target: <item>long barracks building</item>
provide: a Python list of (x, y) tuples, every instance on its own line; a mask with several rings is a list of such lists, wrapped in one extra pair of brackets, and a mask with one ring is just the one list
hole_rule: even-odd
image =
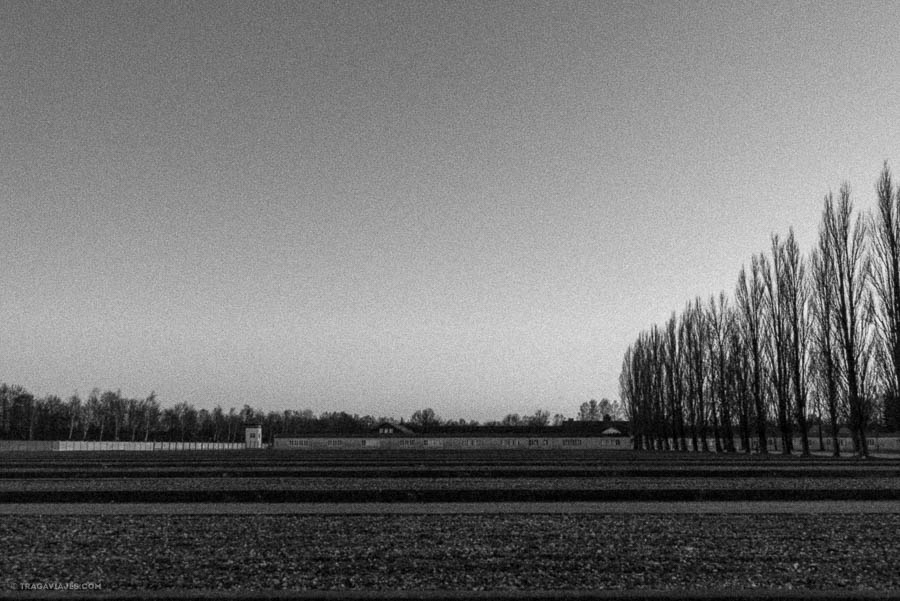
[(627, 422), (615, 421), (598, 422), (568, 422), (559, 426), (528, 426), (524, 427), (504, 426), (437, 426), (423, 429), (404, 424), (384, 422), (367, 432), (349, 434), (345, 433), (303, 433), (275, 436), (273, 446), (277, 449), (308, 450), (339, 449), (371, 450), (386, 449), (409, 450), (450, 449), (468, 450), (487, 449), (529, 450), (572, 449), (628, 449), (632, 446)]

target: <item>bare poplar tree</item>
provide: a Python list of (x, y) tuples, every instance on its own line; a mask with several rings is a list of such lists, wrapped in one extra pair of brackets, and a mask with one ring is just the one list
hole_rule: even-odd
[(665, 349), (666, 376), (668, 411), (672, 432), (673, 444), (679, 451), (687, 451), (685, 433), (683, 409), (684, 395), (684, 374), (682, 350), (678, 342), (678, 322), (676, 314), (673, 312), (666, 325), (664, 351)]
[(819, 235), (819, 249), (813, 252), (811, 257), (813, 289), (812, 300), (812, 309), (814, 325), (814, 363), (817, 368), (813, 370), (818, 395), (826, 409), (831, 427), (832, 452), (835, 457), (840, 456), (838, 435), (839, 421), (839, 382), (840, 360), (838, 354), (835, 326), (836, 321), (834, 291), (834, 269), (830, 247), (830, 240), (823, 226)]
[(632, 366), (634, 358), (634, 353), (633, 346), (629, 346), (625, 353), (619, 378), (619, 387), (620, 397), (626, 412), (626, 417), (629, 419), (632, 432), (633, 448), (640, 449), (640, 414), (633, 371)]
[(745, 345), (743, 344), (741, 332), (738, 323), (739, 313), (732, 311), (732, 326), (729, 331), (728, 344), (728, 367), (729, 379), (732, 384), (731, 391), (731, 407), (736, 412), (742, 451), (747, 453), (751, 452), (750, 435), (750, 417), (752, 413), (752, 408), (749, 379), (750, 369), (750, 360)]
[(700, 299), (696, 298), (693, 303), (689, 303), (681, 319), (684, 326), (684, 344), (686, 364), (688, 372), (689, 392), (689, 416), (691, 423), (691, 429), (693, 450), (698, 451), (697, 443), (699, 438), (700, 448), (704, 451), (709, 451), (707, 433), (706, 406), (707, 400), (706, 389), (708, 377), (707, 358), (708, 323)]
[(895, 426), (900, 425), (900, 187), (894, 188), (889, 166), (885, 163), (876, 187), (878, 207), (871, 220), (872, 260), (872, 279), (877, 305), (876, 315), (878, 338), (881, 348), (880, 356), (884, 359), (880, 364), (885, 395), (885, 420)]
[(729, 339), (731, 330), (733, 326), (731, 311), (724, 292), (720, 292), (718, 300), (714, 297), (710, 297), (707, 313), (709, 332), (710, 366), (714, 374), (714, 401), (711, 405), (717, 447), (721, 439), (724, 444), (723, 449), (718, 447), (717, 451), (735, 452), (734, 435), (732, 427), (731, 400), (731, 385), (728, 368), (729, 360)]
[(782, 453), (787, 454), (791, 452), (793, 438), (791, 416), (789, 353), (788, 325), (784, 294), (780, 286), (783, 280), (784, 262), (784, 245), (777, 235), (772, 235), (772, 261), (771, 266), (763, 255), (761, 259), (763, 280), (765, 285), (765, 295), (767, 343), (765, 347), (770, 369), (771, 383), (775, 404), (775, 413), (782, 442)]
[(788, 344), (788, 359), (793, 397), (794, 418), (800, 430), (802, 454), (806, 456), (810, 455), (807, 419), (807, 392), (808, 334), (808, 309), (809, 287), (806, 274), (806, 267), (795, 238), (793, 228), (791, 228), (783, 247), (783, 268), (778, 286), (783, 296), (784, 308), (786, 312)]
[(638, 449), (651, 449), (651, 418), (650, 403), (651, 397), (649, 372), (647, 364), (647, 354), (646, 333), (642, 332), (635, 343), (632, 359), (632, 375), (635, 387), (634, 394), (637, 418), (635, 442)]
[(647, 337), (648, 367), (650, 384), (649, 393), (650, 393), (651, 425), (653, 442), (655, 450), (669, 450), (669, 435), (666, 420), (664, 348), (664, 338), (658, 327), (654, 324)]
[(689, 303), (681, 315), (678, 332), (678, 339), (682, 357), (684, 390), (683, 400), (684, 404), (684, 418), (686, 418), (691, 441), (691, 449), (695, 452), (699, 450), (699, 446), (696, 413), (696, 397), (694, 379), (690, 361), (691, 356), (693, 323)]
[(752, 259), (749, 279), (745, 267), (741, 268), (735, 295), (740, 317), (739, 326), (741, 330), (744, 345), (749, 356), (750, 378), (750, 391), (755, 417), (755, 422), (760, 453), (764, 454), (768, 453), (766, 430), (766, 412), (762, 384), (764, 370), (763, 357), (763, 331), (764, 289), (759, 258), (755, 255)]
[(867, 226), (861, 215), (852, 220), (853, 207), (851, 202), (849, 185), (845, 183), (840, 190), (840, 198), (836, 208), (831, 193), (826, 197), (823, 218), (824, 231), (828, 238), (828, 249), (834, 269), (834, 276), (831, 280), (835, 302), (835, 324), (843, 357), (844, 379), (846, 385), (850, 427), (857, 452), (863, 457), (868, 457), (868, 447), (865, 435), (865, 429), (869, 420), (870, 402), (863, 395), (871, 350), (873, 313), (872, 298), (868, 288), (870, 273), (870, 261), (866, 247)]

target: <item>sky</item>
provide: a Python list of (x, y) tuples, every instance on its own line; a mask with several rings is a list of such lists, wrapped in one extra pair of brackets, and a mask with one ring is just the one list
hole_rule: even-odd
[(860, 211), (874, 207), (874, 185), (884, 161), (900, 166), (900, 2), (61, 2), (0, 2), (0, 353), (0, 380), (24, 386), (35, 394), (85, 395), (95, 387), (141, 398), (154, 391), (163, 404), (333, 411), (403, 418), (427, 406), (444, 418), (489, 420), (540, 408), (572, 417), (588, 399), (619, 398), (618, 377), (624, 352), (641, 331), (683, 309), (688, 300), (734, 289), (740, 267), (793, 225), (803, 251), (813, 248), (824, 195), (848, 180)]

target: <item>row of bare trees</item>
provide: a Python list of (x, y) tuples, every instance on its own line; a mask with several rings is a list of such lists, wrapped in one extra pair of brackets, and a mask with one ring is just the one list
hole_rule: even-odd
[[(38, 398), (20, 386), (0, 383), (0, 439), (31, 440), (231, 442), (243, 442), (245, 425), (258, 424), (263, 426), (264, 441), (271, 442), (275, 435), (331, 433), (361, 434), (369, 432), (382, 421), (396, 421), (391, 418), (356, 415), (341, 411), (316, 413), (308, 409), (263, 412), (245, 404), (242, 409), (216, 407), (211, 410), (195, 408), (191, 403), (181, 402), (163, 408), (153, 392), (147, 398), (126, 398), (121, 392), (93, 390), (84, 400), (76, 392), (65, 401), (54, 395)], [(509, 414), (500, 421), (489, 421), (484, 425), (501, 426), (558, 426), (567, 421), (566, 416), (539, 409), (532, 415)], [(580, 422), (622, 418), (623, 410), (619, 402), (603, 399), (599, 402), (592, 400), (582, 404), (577, 418)], [(413, 413), (408, 423), (420, 429), (442, 426), (481, 426), (476, 420), (443, 420), (430, 407)]]
[(621, 398), (632, 424), (636, 448), (709, 450), (710, 439), (718, 452), (738, 450), (767, 452), (770, 428), (777, 430), (783, 452), (792, 453), (795, 438), (799, 438), (802, 455), (810, 454), (809, 423), (815, 423), (821, 449), (824, 435), (831, 437), (835, 455), (839, 454), (838, 431), (844, 425), (850, 430), (856, 453), (868, 457), (866, 431), (874, 421), (891, 430), (900, 428), (900, 188), (895, 186), (886, 163), (876, 186), (878, 208), (869, 215), (855, 213), (848, 184), (842, 185), (837, 199), (830, 192), (825, 198), (817, 245), (807, 256), (800, 252), (792, 228), (785, 239), (773, 234), (770, 250), (751, 257), (749, 268), (741, 267), (733, 298), (722, 292), (705, 302), (697, 298), (663, 324), (642, 332), (626, 352), (620, 377)]
[(127, 398), (119, 392), (94, 390), (84, 399), (75, 393), (65, 401), (56, 396), (36, 397), (22, 386), (0, 384), (0, 439), (33, 440), (240, 442), (244, 441), (244, 426), (261, 423), (267, 443), (276, 434), (307, 432), (367, 432), (381, 418), (353, 415), (342, 412), (323, 412), (317, 416), (310, 410), (297, 411), (293, 410), (263, 412), (245, 404), (241, 409), (216, 407), (211, 410), (198, 409), (186, 401), (164, 408), (152, 392), (147, 398)]
[[(557, 427), (573, 420), (560, 413), (551, 414), (548, 410), (538, 408), (532, 415), (521, 415), (517, 413), (509, 413), (500, 420), (488, 420), (482, 425), (494, 427), (498, 426), (509, 427), (532, 427), (537, 428), (550, 426)], [(574, 420), (584, 422), (622, 419), (626, 413), (620, 402), (604, 398), (599, 401), (592, 399), (581, 404)], [(413, 413), (408, 423), (423, 429), (442, 426), (471, 426), (476, 427), (481, 425), (478, 421), (454, 420), (442, 420), (430, 407)]]
[(37, 440), (176, 441), (238, 442), (243, 440), (243, 426), (265, 416), (245, 405), (239, 412), (232, 408), (226, 412), (220, 406), (211, 410), (197, 409), (189, 403), (183, 402), (163, 408), (153, 392), (147, 398), (126, 398), (120, 392), (93, 390), (85, 399), (76, 393), (64, 401), (55, 395), (36, 397), (22, 386), (0, 384), (0, 439)]

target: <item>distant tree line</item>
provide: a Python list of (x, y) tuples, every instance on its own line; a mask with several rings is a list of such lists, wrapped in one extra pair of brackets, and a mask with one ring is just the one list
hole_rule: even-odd
[[(317, 415), (309, 409), (264, 412), (245, 404), (241, 409), (216, 407), (211, 410), (195, 407), (185, 401), (164, 408), (153, 393), (144, 398), (127, 398), (119, 392), (94, 390), (84, 399), (76, 393), (64, 400), (55, 395), (36, 397), (21, 386), (0, 384), (0, 439), (33, 440), (226, 442), (243, 442), (245, 425), (262, 424), (264, 440), (271, 443), (273, 436), (284, 434), (311, 434), (340, 432), (348, 434), (365, 434), (384, 421), (396, 421), (391, 418), (335, 412), (323, 412)], [(535, 426), (559, 425), (567, 419), (558, 413), (551, 419), (549, 411), (539, 409), (531, 416), (508, 415), (500, 421), (488, 422), (484, 425)], [(578, 419), (586, 421), (600, 420), (605, 416), (621, 417), (623, 411), (618, 403), (604, 399), (599, 403), (593, 400), (582, 404)], [(422, 430), (443, 425), (480, 426), (478, 421), (443, 420), (432, 409), (426, 408), (413, 413), (408, 423)]]
[(75, 394), (64, 400), (54, 395), (37, 398), (21, 386), (0, 384), (0, 439), (41, 440), (225, 442), (243, 442), (245, 425), (261, 424), (267, 441), (275, 434), (290, 432), (326, 432), (331, 431), (364, 432), (378, 423), (375, 417), (352, 415), (342, 412), (326, 412), (316, 415), (311, 410), (297, 411), (292, 410), (263, 412), (245, 404), (241, 409), (216, 407), (211, 410), (195, 407), (185, 401), (163, 408), (153, 392), (147, 398), (127, 398), (119, 392), (93, 390), (85, 399)]
[[(430, 427), (447, 426), (479, 426), (532, 427), (559, 426), (570, 419), (559, 413), (551, 415), (549, 411), (542, 409), (538, 409), (531, 415), (521, 415), (517, 413), (509, 413), (500, 420), (490, 420), (481, 425), (478, 421), (454, 420), (444, 420), (435, 414), (433, 409), (427, 408), (413, 413), (408, 423), (426, 430)], [(593, 399), (581, 404), (575, 420), (580, 421), (624, 420), (626, 413), (622, 403), (604, 398), (599, 402)]]
[(839, 455), (838, 428), (849, 428), (857, 455), (868, 456), (866, 430), (875, 425), (894, 431), (900, 429), (900, 195), (886, 162), (876, 186), (877, 208), (868, 216), (854, 212), (849, 185), (843, 184), (836, 199), (830, 192), (825, 198), (816, 248), (804, 257), (790, 228), (786, 239), (773, 234), (769, 251), (752, 256), (749, 268), (741, 267), (733, 297), (723, 292), (704, 301), (697, 297), (663, 323), (641, 333), (625, 353), (620, 378), (620, 394), (631, 422), (635, 448), (709, 450), (707, 440), (713, 439), (716, 451), (735, 452), (735, 438), (741, 451), (750, 452), (752, 439), (765, 454), (768, 431), (777, 430), (785, 454), (793, 451), (793, 438), (798, 435), (803, 455), (810, 454), (809, 425), (815, 425), (820, 450), (826, 436), (831, 438), (835, 455)]

